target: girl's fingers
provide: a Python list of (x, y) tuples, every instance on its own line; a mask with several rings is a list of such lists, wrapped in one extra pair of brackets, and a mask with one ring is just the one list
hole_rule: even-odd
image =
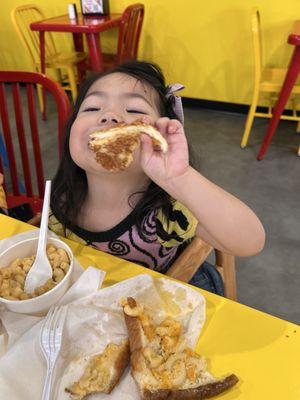
[(182, 124), (177, 120), (174, 119), (170, 120), (169, 118), (163, 117), (165, 118), (161, 118), (156, 121), (156, 126), (161, 133), (166, 136), (166, 135), (176, 133), (182, 133), (184, 132)]
[(144, 115), (140, 117), (139, 120), (144, 123), (150, 125), (154, 125), (154, 119), (147, 115)]
[(153, 147), (151, 138), (147, 135), (146, 134), (142, 134), (140, 137), (141, 141), (141, 153), (142, 157), (146, 157), (150, 156), (153, 152)]
[(162, 117), (157, 120), (155, 124), (157, 129), (159, 130), (162, 135), (166, 135), (167, 131), (167, 127), (169, 122), (170, 122), (170, 119), (166, 117)]
[(184, 131), (182, 124), (177, 120), (173, 119), (172, 121), (171, 119), (168, 125), (168, 130), (166, 131), (170, 134), (177, 133), (183, 133)]

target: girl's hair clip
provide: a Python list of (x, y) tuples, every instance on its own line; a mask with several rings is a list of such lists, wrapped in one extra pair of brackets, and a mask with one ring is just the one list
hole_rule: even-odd
[(182, 124), (183, 126), (184, 124), (184, 115), (182, 103), (182, 100), (180, 96), (176, 96), (174, 93), (181, 90), (185, 88), (184, 86), (178, 83), (174, 83), (176, 84), (169, 85), (167, 86), (166, 91), (166, 99), (170, 99), (172, 108), (174, 112), (179, 119)]

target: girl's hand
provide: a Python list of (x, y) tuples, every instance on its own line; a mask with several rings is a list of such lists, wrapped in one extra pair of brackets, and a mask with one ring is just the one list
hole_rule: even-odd
[[(189, 166), (189, 160), (187, 140), (185, 134), (182, 124), (177, 120), (164, 117), (158, 119), (154, 124), (154, 125), (164, 137), (168, 144), (168, 151), (164, 153), (153, 148), (152, 142), (150, 137), (146, 135), (142, 135), (141, 140), (141, 165), (144, 171), (153, 181), (162, 186), (172, 179), (182, 175), (186, 172)], [(147, 116), (141, 120), (146, 123), (151, 123)]]

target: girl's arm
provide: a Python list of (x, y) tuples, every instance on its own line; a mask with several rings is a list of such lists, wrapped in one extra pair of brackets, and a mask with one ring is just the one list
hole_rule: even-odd
[(189, 209), (199, 221), (195, 234), (216, 248), (237, 256), (250, 256), (259, 252), (264, 248), (265, 234), (262, 224), (252, 210), (242, 202), (207, 179), (189, 165), (188, 156), (188, 149), (185, 135), (182, 125), (176, 120), (170, 120), (166, 118), (161, 118), (156, 122), (156, 126), (168, 141), (169, 148), (166, 154), (154, 150), (150, 138), (143, 136), (142, 143), (141, 163), (147, 175), (173, 197), (179, 201)]
[(253, 255), (261, 251), (264, 247), (265, 233), (262, 224), (252, 210), (242, 202), (207, 179), (190, 166), (184, 174), (168, 181), (164, 188), (170, 195), (182, 203), (192, 212), (199, 222), (195, 234), (216, 248), (237, 256), (248, 256)]
[(7, 206), (5, 193), (2, 184), (3, 186), (4, 181), (3, 176), (0, 172), (0, 211), (1, 211), (6, 214), (7, 212)]

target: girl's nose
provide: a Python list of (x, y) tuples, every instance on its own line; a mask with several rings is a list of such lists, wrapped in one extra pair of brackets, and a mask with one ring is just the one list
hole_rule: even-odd
[(99, 121), (100, 124), (111, 124), (111, 123), (115, 124), (121, 122), (121, 118), (114, 113), (110, 112), (108, 113), (103, 114), (105, 115), (100, 116)]

